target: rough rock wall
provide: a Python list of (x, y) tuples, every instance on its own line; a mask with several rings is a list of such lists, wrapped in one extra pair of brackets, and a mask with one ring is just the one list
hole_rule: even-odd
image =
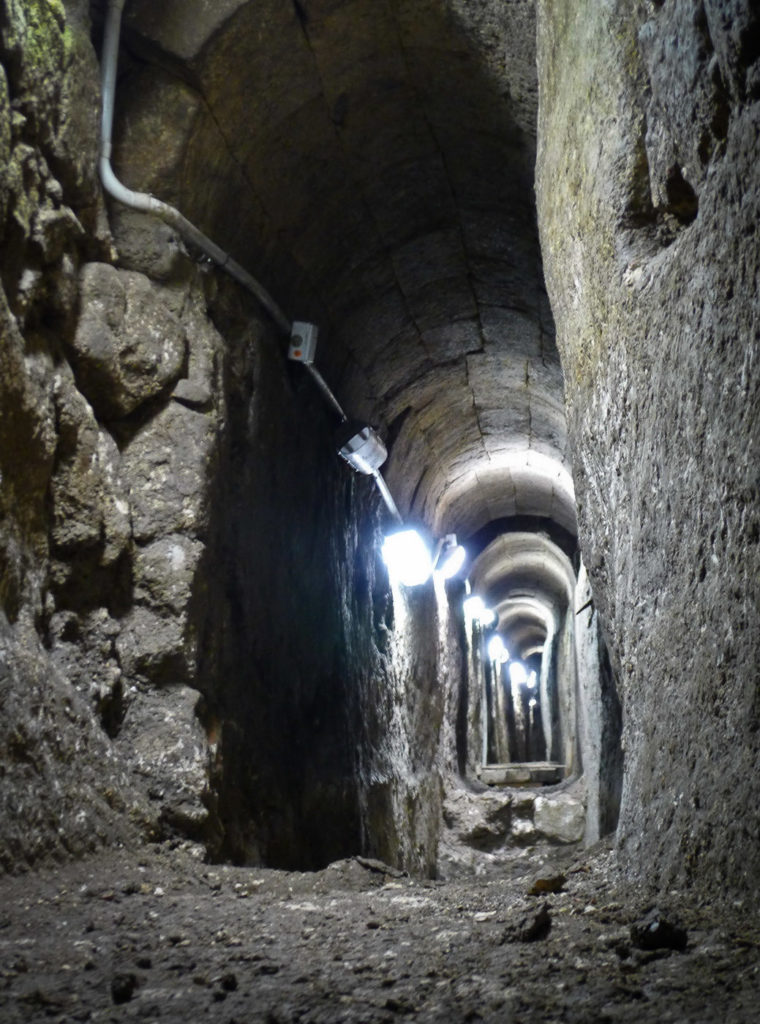
[(689, 880), (734, 889), (756, 889), (760, 862), (760, 828), (753, 784), (760, 748), (758, 667), (760, 534), (757, 467), (760, 461), (759, 292), (760, 257), (756, 237), (760, 200), (760, 26), (754, 6), (744, 1), (598, 3), (542, 0), (539, 4), (540, 135), (537, 191), (544, 261), (564, 368), (573, 441), (581, 544), (623, 699), (625, 776), (618, 836), (622, 859), (632, 873), (647, 874), (663, 885)]
[[(384, 510), (370, 481), (356, 477), (335, 457), (332, 419), (302, 368), (285, 363), (282, 338), (245, 348), (251, 309), (221, 296), (213, 311), (228, 350), (247, 352), (245, 363), (225, 369), (225, 440), (221, 446), (208, 555), (210, 596), (198, 672), (215, 742), (214, 807), (222, 826), (217, 853), (238, 860), (311, 868), (360, 848), (418, 873), (434, 872), (441, 803), (441, 779), (454, 744), (443, 740), (449, 677), (458, 685), (458, 645), (441, 642), (439, 633), (451, 628), (444, 605), (428, 587), (424, 597), (392, 593), (379, 554)], [(162, 57), (151, 52), (148, 66), (125, 64), (116, 164), (125, 182), (173, 201), (181, 190), (202, 227), (236, 253), (255, 254), (262, 238), (255, 231), (241, 243), (240, 222), (251, 213), (240, 166), (191, 75), (159, 68)], [(177, 239), (139, 216), (114, 210), (114, 227), (122, 264), (164, 280), (173, 273), (165, 260), (181, 249)], [(329, 330), (291, 258), (272, 258), (264, 267), (266, 282), (286, 310), (299, 318), (313, 316), (321, 327), (320, 366), (330, 353)], [(155, 146), (162, 124), (183, 127), (171, 146)], [(247, 101), (239, 85), (224, 94), (237, 105)], [(230, 193), (246, 205), (232, 223)]]
[[(431, 586), (419, 595), (393, 591), (379, 556), (383, 517), (375, 489), (367, 478), (356, 476), (334, 455), (331, 418), (301, 367), (284, 368), (281, 344), (257, 347), (248, 366), (227, 382), (229, 416), (209, 569), (210, 611), (203, 632), (199, 679), (219, 741), (213, 782), (224, 832), (218, 853), (235, 860), (311, 869), (360, 850), (423, 875), (434, 871), (440, 816), (447, 664), (453, 659), (438, 641), (438, 621), (448, 622), (445, 605), (438, 606)], [(235, 338), (235, 323), (226, 324), (225, 338)]]
[(581, 763), (586, 789), (586, 816), (585, 841), (590, 844), (614, 831), (618, 821), (623, 769), (623, 758), (620, 740), (621, 726), (621, 707), (607, 652), (600, 633), (598, 612), (594, 607), (585, 567), (581, 564), (575, 594), (575, 652), (578, 686), (578, 726)]
[(359, 636), (377, 643), (381, 661), (368, 659), (361, 683), (360, 704), (362, 716), (357, 733), (360, 738), (363, 819), (367, 845), (379, 858), (403, 865), (417, 874), (434, 876), (436, 869), (444, 790), (457, 764), (457, 724), (461, 709), (462, 656), (460, 621), (452, 614), (443, 585), (430, 584), (412, 591), (392, 588), (392, 603), (384, 602), (385, 616), (372, 633), (362, 631)]
[(178, 835), (204, 841), (213, 855), (310, 868), (361, 849), (421, 873), (434, 871), (440, 811), (448, 690), (440, 681), (462, 675), (441, 637), (451, 626), (431, 591), (409, 602), (391, 589), (377, 557), (381, 511), (370, 483), (354, 479), (334, 456), (330, 421), (307, 379), (284, 361), (281, 341), (236, 287), (196, 266), (171, 231), (149, 219), (104, 206), (96, 176), (98, 72), (84, 3), (6, 2), (1, 6), (0, 153), (8, 169), (0, 184), (2, 344), (0, 348), (0, 694), (1, 866), (11, 870), (50, 854), (80, 853), (100, 843)]
[(79, 851), (111, 835), (128, 835), (127, 819), (117, 824), (110, 807), (126, 810), (142, 835), (156, 836), (176, 827), (200, 839), (210, 819), (204, 802), (210, 749), (195, 711), (200, 695), (195, 685), (198, 576), (208, 524), (213, 462), (225, 416), (218, 379), (220, 338), (207, 319), (198, 275), (187, 269), (160, 284), (133, 270), (118, 269), (96, 176), (98, 71), (84, 5), (29, 4), (3, 6), (3, 65), (7, 78), (5, 121), (8, 160), (3, 199), (2, 495), (3, 609), (8, 620), (3, 715), (7, 772), (3, 862), (9, 867), (60, 847)]
[[(98, 726), (89, 695), (61, 675), (46, 645), (50, 619), (68, 603), (61, 595), (75, 576), (100, 575), (106, 588), (118, 574), (125, 533), (110, 477), (115, 444), (97, 425), (63, 356), (63, 340), (72, 336), (76, 320), (79, 267), (89, 259), (101, 258), (108, 246), (100, 229), (102, 209), (94, 175), (96, 128), (92, 103), (83, 100), (94, 79), (95, 63), (82, 10), (72, 6), (69, 19), (59, 3), (4, 3), (0, 9), (0, 245), (2, 249), (0, 312), (0, 746), (2, 753), (0, 867), (10, 869), (52, 853), (82, 852), (103, 841), (121, 841), (130, 834), (129, 819), (147, 820), (104, 731)], [(83, 477), (79, 501), (72, 500), (70, 481), (76, 471)], [(103, 674), (98, 682), (108, 692), (113, 682)]]

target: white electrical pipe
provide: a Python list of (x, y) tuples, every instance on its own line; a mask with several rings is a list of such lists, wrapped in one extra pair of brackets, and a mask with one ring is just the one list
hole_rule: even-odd
[[(130, 208), (152, 214), (176, 229), (182, 238), (200, 250), (254, 295), (285, 335), (290, 336), (292, 324), (283, 311), (262, 285), (224, 251), (183, 216), (180, 211), (147, 193), (133, 191), (123, 185), (116, 176), (111, 165), (113, 121), (118, 54), (122, 15), (126, 0), (108, 0), (102, 56), (102, 100), (99, 169), (103, 187), (114, 198)], [(325, 397), (344, 422), (347, 418), (339, 402), (314, 366), (306, 366)], [(387, 507), (397, 521), (403, 522), (398, 509), (382, 476), (377, 470), (373, 475), (376, 485)]]
[(325, 398), (339, 416), (342, 423), (346, 422), (348, 418), (345, 412), (337, 399), (320, 373), (312, 363), (304, 363), (305, 369), (309, 372)]
[(107, 192), (123, 204), (134, 209), (153, 214), (177, 230), (182, 238), (200, 250), (253, 294), (283, 332), (290, 336), (291, 323), (282, 310), (261, 284), (257, 281), (224, 251), (192, 224), (175, 208), (148, 194), (130, 190), (119, 181), (111, 167), (113, 114), (121, 21), (125, 0), (108, 0), (102, 60), (102, 108), (99, 167), (101, 180)]
[(374, 470), (372, 475), (375, 481), (376, 486), (392, 516), (396, 519), (399, 524), (403, 524), (403, 520), (399, 511), (384, 479), (378, 470)]

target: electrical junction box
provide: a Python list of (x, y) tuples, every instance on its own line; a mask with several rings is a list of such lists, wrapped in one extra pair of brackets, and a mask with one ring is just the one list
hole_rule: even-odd
[(314, 363), (318, 334), (318, 329), (316, 325), (306, 322), (294, 321), (292, 325), (288, 356), (290, 360), (297, 361), (307, 364)]
[(339, 454), (356, 470), (368, 475), (374, 474), (387, 458), (387, 449), (380, 438), (372, 427), (355, 422), (345, 424), (341, 431), (339, 439)]

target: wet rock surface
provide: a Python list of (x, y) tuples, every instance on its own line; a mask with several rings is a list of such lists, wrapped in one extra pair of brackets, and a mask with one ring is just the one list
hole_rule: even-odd
[[(564, 857), (564, 891), (531, 897), (526, 894), (536, 874), (553, 872), (563, 860), (540, 849), (516, 872), (467, 881), (416, 881), (373, 860), (347, 859), (310, 874), (203, 864), (195, 847), (163, 845), (135, 852), (116, 849), (87, 861), (3, 881), (0, 886), (0, 1011), (3, 1022), (136, 1020), (273, 1022), (512, 1021), (526, 1022), (667, 1021), (690, 1024), (712, 1020), (755, 1022), (760, 988), (758, 917), (739, 904), (701, 904), (676, 892), (669, 894), (668, 916), (676, 909), (689, 933), (684, 951), (630, 949), (630, 926), (647, 911), (647, 894), (617, 881), (605, 848), (581, 860)], [(529, 941), (520, 936), (524, 923), (550, 917), (551, 928), (537, 928)]]

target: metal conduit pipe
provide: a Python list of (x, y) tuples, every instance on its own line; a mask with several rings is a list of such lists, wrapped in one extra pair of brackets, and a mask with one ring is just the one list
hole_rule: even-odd
[[(177, 230), (184, 240), (197, 248), (250, 292), (270, 315), (277, 326), (287, 336), (291, 335), (292, 323), (265, 288), (227, 253), (192, 224), (179, 210), (147, 193), (134, 191), (123, 185), (116, 176), (111, 165), (113, 117), (114, 113), (116, 79), (122, 15), (126, 0), (108, 0), (103, 44), (101, 77), (102, 99), (99, 164), (100, 177), (104, 188), (111, 196), (128, 207), (154, 215)], [(339, 402), (318, 370), (310, 364), (306, 366), (323, 395), (344, 423), (347, 417)], [(401, 516), (387, 486), (379, 471), (374, 471), (373, 478), (380, 494), (393, 517), (402, 523)]]

